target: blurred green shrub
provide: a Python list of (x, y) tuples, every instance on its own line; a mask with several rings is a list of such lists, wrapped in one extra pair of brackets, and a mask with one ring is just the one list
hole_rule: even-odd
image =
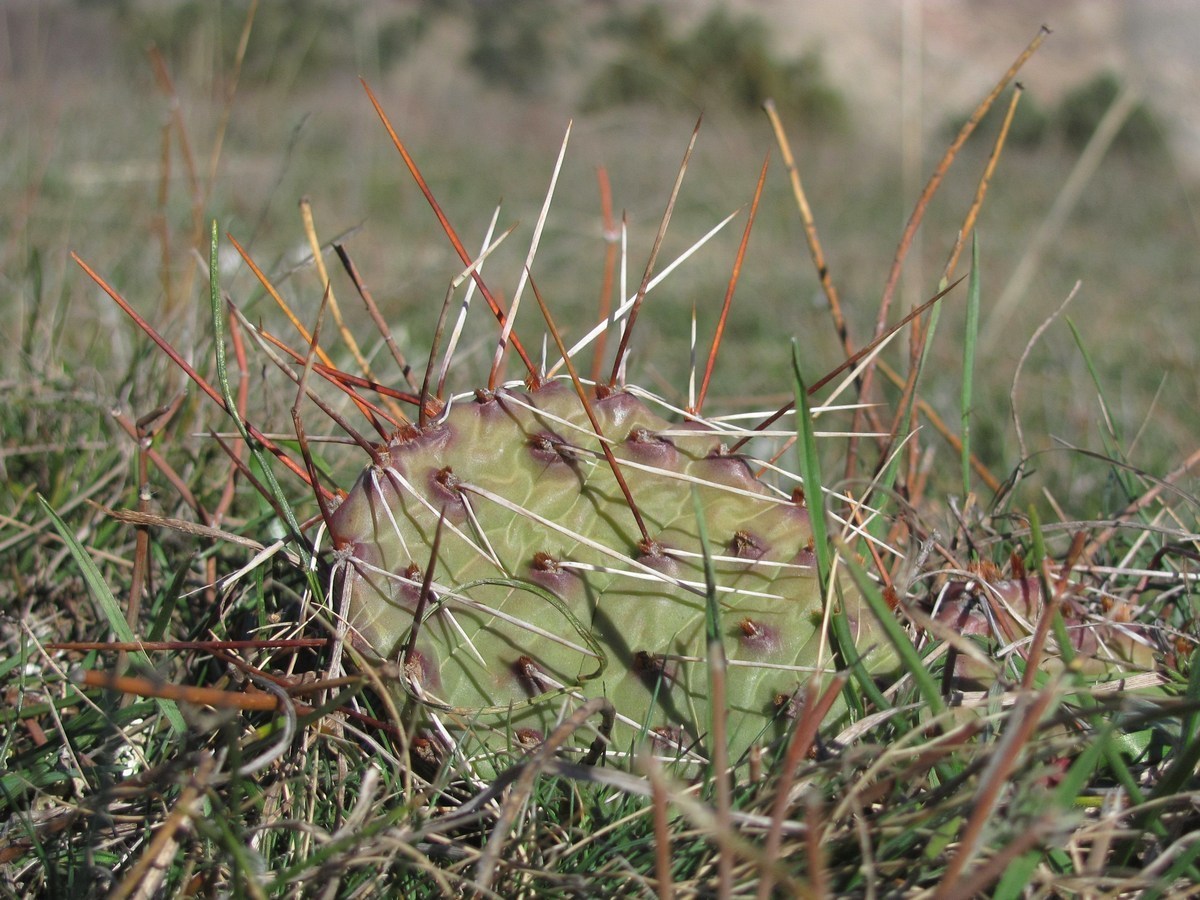
[[(1097, 75), (1066, 94), (1060, 104), (1057, 117), (1065, 140), (1073, 147), (1082, 148), (1087, 142), (1121, 90), (1121, 81), (1115, 73), (1108, 71)], [(1139, 101), (1114, 139), (1113, 147), (1124, 151), (1138, 153), (1160, 150), (1163, 145), (1164, 127), (1147, 105)]]
[(757, 18), (734, 18), (724, 7), (718, 7), (686, 35), (673, 37), (668, 16), (662, 6), (650, 5), (632, 15), (619, 15), (610, 22), (608, 30), (621, 47), (617, 58), (604, 67), (587, 86), (583, 98), (584, 109), (594, 110), (635, 103), (725, 105), (756, 111), (766, 99), (773, 98), (783, 117), (829, 127), (842, 127), (846, 122), (844, 98), (826, 82), (819, 55), (811, 52), (793, 60), (780, 61), (771, 51), (768, 24)]
[[(241, 76), (250, 83), (288, 83), (322, 77), (337, 67), (360, 68), (366, 54), (383, 69), (403, 58), (424, 34), (427, 18), (423, 11), (406, 5), (402, 8), (383, 7), (364, 24), (363, 17), (370, 9), (348, 0), (282, 0), (258, 4)], [(146, 47), (154, 45), (169, 59), (181, 63), (203, 57), (226, 63), (239, 43), (249, 5), (245, 2), (213, 2), (209, 0), (176, 0), (168, 3), (149, 0), (76, 0), (81, 5), (109, 5), (120, 27), (124, 52), (141, 62)]]
[(473, 31), (473, 44), (467, 56), (467, 62), (488, 86), (506, 88), (518, 93), (537, 93), (547, 89), (555, 67), (563, 55), (563, 44), (567, 37), (555, 27), (563, 22), (564, 5), (556, 0), (488, 0), (472, 4), (470, 9)]

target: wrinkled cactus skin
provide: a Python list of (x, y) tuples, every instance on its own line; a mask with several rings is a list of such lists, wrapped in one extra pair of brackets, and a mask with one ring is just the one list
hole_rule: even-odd
[[(436, 734), (451, 735), (465, 754), (534, 745), (550, 732), (565, 708), (582, 697), (605, 696), (618, 714), (609, 753), (618, 757), (649, 737), (656, 752), (695, 760), (708, 757), (709, 689), (705, 631), (706, 583), (692, 491), (698, 495), (714, 565), (727, 670), (728, 743), (733, 758), (780, 735), (791, 698), (817, 663), (821, 609), (807, 509), (759, 482), (745, 460), (727, 454), (718, 432), (698, 422), (672, 426), (631, 393), (615, 391), (591, 403), (652, 541), (647, 546), (571, 383), (552, 381), (532, 391), (519, 387), (457, 401), (439, 420), (390, 442), (382, 464), (366, 469), (331, 518), (353, 637), (384, 660), (403, 661), (440, 514), (445, 517), (426, 613), (406, 669), (409, 697), (420, 693), (422, 714), (438, 719)], [(847, 609), (854, 630), (870, 631), (869, 614)], [(866, 660), (875, 669), (888, 662), (880, 649)], [(859, 647), (884, 643), (860, 632)]]

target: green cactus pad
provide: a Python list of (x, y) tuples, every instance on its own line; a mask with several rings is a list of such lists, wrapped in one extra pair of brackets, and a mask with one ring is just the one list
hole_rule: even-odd
[[(630, 392), (614, 392), (590, 404), (650, 534), (647, 545), (578, 397), (569, 383), (555, 380), (533, 391), (519, 387), (457, 401), (437, 422), (393, 440), (380, 464), (365, 470), (331, 520), (355, 640), (386, 660), (408, 663), (401, 676), (434, 735), (457, 742), (465, 754), (537, 744), (569, 707), (585, 697), (607, 696), (618, 714), (609, 753), (619, 756), (648, 738), (661, 755), (708, 759), (709, 687), (705, 632), (706, 581), (692, 492), (698, 493), (714, 564), (727, 669), (729, 745), (733, 758), (780, 735), (793, 696), (819, 663), (821, 604), (813, 560), (808, 510), (759, 481), (746, 461), (727, 452), (720, 433), (704, 423), (670, 424)], [(445, 518), (426, 608), (411, 655), (406, 653), (439, 517)], [(857, 607), (846, 610), (874, 669), (890, 660)]]

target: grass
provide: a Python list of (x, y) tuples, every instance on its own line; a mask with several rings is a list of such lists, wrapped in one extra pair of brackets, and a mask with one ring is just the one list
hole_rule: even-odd
[[(323, 282), (287, 256), (302, 228), (287, 206), (309, 194), (322, 236), (371, 221), (345, 241), (417, 374), (447, 282), (462, 269), (365, 103), (318, 106), (308, 124), (265, 90), (230, 105), (225, 176), (189, 190), (181, 140), (203, 161), (225, 109), (182, 88), (179, 120), (91, 122), (80, 99), (40, 139), (4, 134), (26, 203), (10, 203), (4, 274), (14, 298), (5, 365), (3, 585), (0, 889), (11, 895), (278, 894), (779, 896), (1181, 892), (1200, 879), (1194, 808), (1200, 703), (1194, 593), (1197, 553), (1195, 480), (1183, 467), (1195, 450), (1186, 312), (1127, 309), (1149, 287), (1194, 278), (1187, 210), (1155, 188), (1166, 176), (1117, 157), (1043, 260), (1038, 303), (1012, 327), (1007, 356), (977, 347), (971, 310), (997, 294), (1028, 224), (1072, 161), (1004, 155), (981, 216), (968, 305), (951, 293), (928, 345), (905, 331), (880, 356), (900, 374), (922, 373), (907, 395), (874, 372), (885, 422), (929, 422), (920, 402), (972, 428), (963, 452), (922, 432), (920, 444), (892, 425), (893, 458), (871, 441), (816, 438), (806, 387), (844, 360), (812, 272), (795, 251), (805, 240), (793, 193), (772, 162), (705, 411), (768, 410), (798, 395), (797, 446), (810, 498), (833, 486), (854, 499), (830, 507), (895, 554), (841, 529), (817, 545), (822, 571), (848, 566), (896, 647), (906, 673), (889, 684), (851, 681), (856, 653), (850, 622), (835, 614), (829, 630), (843, 668), (811, 682), (786, 740), (732, 773), (693, 778), (649, 759), (629, 767), (581, 765), (546, 744), (485, 782), (464, 762), (437, 763), (351, 648), (339, 646), (327, 599), (329, 555), (294, 534), (316, 511), (312, 491), (238, 431), (248, 421), (299, 460), (307, 456), (288, 415), (299, 388), (273, 371), (224, 314), (223, 290), (251, 316), (282, 330), (282, 316), (243, 266), (207, 279), (208, 215), (250, 248), (288, 303), (315, 322)], [(656, 125), (628, 112), (578, 123), (564, 168), (533, 273), (558, 322), (591, 322), (605, 267), (592, 156), (606, 158), (611, 180), (631, 201), (630, 294), (634, 293), (690, 122)], [(814, 147), (801, 169), (851, 333), (864, 345), (905, 213), (894, 182), (840, 162), (834, 143)], [(555, 144), (503, 135), (472, 158), (433, 152), (433, 128), (407, 140), (440, 200), (474, 245), (510, 170), (518, 182), (502, 216), (534, 223), (547, 176)], [(634, 336), (641, 382), (674, 400), (685, 398), (690, 307), (702, 296), (698, 333), (712, 335), (739, 241), (731, 227), (650, 295)], [(659, 270), (752, 193), (770, 131), (719, 117), (702, 129), (661, 250)], [(958, 229), (992, 147), (967, 144), (929, 211), (925, 248)], [(67, 137), (110, 155), (151, 160), (145, 185), (83, 197)], [(152, 346), (60, 251), (75, 249), (175, 347), (176, 361)], [(474, 385), (487, 376), (496, 324), (481, 314), (470, 319), (455, 379)], [(1079, 273), (1112, 293), (1083, 292), (1031, 347), (1015, 389), (1012, 362)], [(308, 436), (324, 484), (349, 484), (362, 451), (319, 444)], [(489, 285), (516, 285), (524, 254), (504, 244), (484, 269)], [(973, 448), (996, 476), (1021, 475), (998, 504), (965, 456)], [(231, 422), (180, 373), (179, 361), (193, 364), (240, 420)], [(469, 147), (486, 121), (438, 123), (449, 148)], [(338, 281), (350, 330), (362, 342), (376, 332)], [(326, 313), (323, 342), (343, 368), (353, 364)], [(1143, 364), (1146, 325), (1173, 377)], [(239, 174), (241, 146), (252, 136), (270, 150)], [(790, 355), (778, 324), (799, 319), (805, 332)], [(617, 125), (659, 130), (632, 149)], [(848, 717), (825, 717), (839, 693), (853, 696)], [(579, 730), (602, 710), (588, 706), (563, 726)], [(941, 272), (951, 241), (922, 262)], [(383, 370), (382, 337), (363, 347)], [(1012, 390), (1024, 439), (1008, 424)]]

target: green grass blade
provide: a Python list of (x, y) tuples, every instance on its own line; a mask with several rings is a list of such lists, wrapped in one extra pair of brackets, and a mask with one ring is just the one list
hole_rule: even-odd
[(809, 514), (820, 586), (823, 597), (827, 592), (833, 563), (832, 550), (828, 537), (825, 498), (823, 490), (820, 464), (807, 389), (802, 376), (799, 343), (793, 338), (792, 347), (793, 381), (795, 394), (798, 459), (804, 490), (805, 501)]
[[(57, 532), (66, 544), (88, 587), (91, 595), (116, 638), (123, 642), (135, 642), (137, 639), (126, 620), (124, 612), (93, 561), (58, 514), (40, 494), (38, 499), (47, 515), (51, 518)], [(148, 660), (143, 653), (140, 658)]]
[(317, 596), (321, 596), (320, 585), (312, 574), (311, 555), (307, 542), (303, 539), (300, 527), (268, 460), (257, 442), (251, 438), (245, 423), (238, 412), (234, 394), (229, 383), (225, 347), (225, 312), (219, 285), (219, 236), (218, 225), (215, 219), (211, 223), (209, 266), (210, 288), (209, 293), (210, 309), (213, 323), (215, 360), (218, 382), (225, 406), (242, 439), (250, 449), (252, 455), (261, 468), (261, 475), (286, 517), (286, 524), (292, 533), (295, 545)]
[(852, 554), (846, 554), (844, 562), (862, 597), (869, 607), (883, 630), (885, 636), (899, 657), (903, 668), (911, 675), (923, 698), (935, 715), (943, 710), (944, 704), (937, 684), (917, 650), (889, 607), (878, 587), (868, 576), (866, 572), (853, 558)]
[(171, 580), (161, 594), (161, 601), (148, 633), (149, 639), (155, 641), (164, 639), (178, 605), (181, 600), (191, 565), (195, 558), (195, 554), (189, 554), (182, 564), (178, 566)]
[(1025, 891), (1042, 859), (1043, 854), (1035, 849), (1025, 854), (1008, 865), (994, 888), (993, 900), (1017, 900), (1025, 895)]
[[(1185, 699), (1194, 702), (1200, 701), (1200, 647), (1196, 648), (1190, 659), (1188, 684), (1185, 693)], [(1197, 726), (1200, 722), (1200, 718), (1195, 711), (1186, 714), (1181, 721), (1180, 747), (1186, 746), (1197, 738)]]
[[(799, 346), (793, 339), (792, 347), (793, 383), (796, 402), (796, 423), (799, 464), (808, 509), (822, 597), (828, 597), (833, 565), (833, 550), (827, 530), (825, 497), (808, 392), (802, 376)], [(846, 665), (853, 670), (854, 678), (864, 694), (882, 710), (890, 706), (871, 678), (855, 645), (843, 606), (839, 601), (835, 606), (830, 618), (833, 634)], [(855, 682), (847, 682), (845, 692), (850, 708), (860, 715), (864, 710), (860, 693), (850, 686)]]
[(1112, 436), (1119, 446), (1123, 445), (1121, 430), (1115, 419), (1111, 416), (1108, 404), (1106, 400), (1103, 386), (1097, 369), (1078, 328), (1071, 318), (1067, 317), (1066, 321), (1078, 349), (1084, 361), (1096, 390), (1106, 422), (1110, 426)]
[(1029, 525), (1031, 541), (1032, 558), (1026, 565), (1027, 571), (1036, 571), (1042, 578), (1042, 587), (1044, 591), (1048, 591), (1049, 587), (1045, 580), (1042, 566), (1044, 561), (1047, 557), (1044, 536), (1040, 524), (1040, 518), (1036, 506), (1030, 505), (1029, 510)]
[[(1071, 765), (1051, 796), (1052, 802), (1068, 815), (1075, 807), (1075, 801), (1091, 780), (1102, 759), (1110, 755), (1115, 726), (1109, 723), (1096, 735)], [(1016, 900), (1023, 895), (1044, 854), (1037, 850), (1031, 850), (1009, 865), (995, 887), (993, 896), (998, 900)]]
[[(705, 627), (708, 663), (710, 698), (723, 697), (725, 692), (724, 681), (726, 662), (720, 627), (720, 604), (716, 589), (716, 577), (702, 505), (697, 491), (693, 487), (692, 496), (697, 526), (697, 534), (701, 548), (706, 588), (705, 595)], [(725, 709), (714, 701), (710, 706), (709, 734), (713, 736), (714, 741), (720, 738), (724, 731), (724, 721), (717, 721), (724, 718)]]
[(1200, 842), (1193, 842), (1185, 848), (1171, 866), (1159, 880), (1159, 884), (1152, 887), (1143, 895), (1143, 900), (1153, 900), (1166, 895), (1167, 886), (1171, 885), (1186, 876), (1195, 884), (1196, 874), (1193, 867), (1195, 862), (1200, 855)]
[(966, 318), (963, 348), (961, 397), (961, 426), (960, 431), (961, 445), (962, 488), (964, 500), (970, 493), (971, 452), (970, 445), (970, 421), (973, 402), (973, 389), (976, 348), (979, 328), (980, 284), (979, 248), (977, 233), (972, 235), (972, 265), (967, 294)]
[[(931, 307), (927, 324), (924, 332), (923, 347), (917, 363), (917, 372), (914, 382), (914, 388), (907, 400), (902, 412), (896, 434), (900, 436), (908, 434), (911, 426), (913, 411), (918, 395), (917, 385), (921, 382), (926, 362), (929, 357), (934, 337), (937, 331), (942, 307), (942, 303), (938, 302)], [(893, 456), (877, 480), (877, 487), (872, 499), (876, 501), (879, 509), (886, 510), (892, 497), (892, 491), (902, 458), (899, 454)], [(944, 277), (938, 284), (937, 293), (943, 293), (949, 285)], [(877, 521), (882, 529), (885, 518), (880, 516)]]
[[(720, 607), (716, 587), (716, 577), (703, 509), (699, 494), (693, 485), (692, 500), (702, 554), (706, 588), (706, 650), (710, 697), (709, 710), (710, 715), (709, 730), (711, 749), (711, 769), (714, 781), (718, 819), (727, 823), (732, 800), (730, 780), (728, 772), (726, 656), (720, 626)], [(718, 874), (722, 894), (727, 893), (731, 883), (733, 862), (730, 847), (723, 842), (718, 851)]]
[(693, 485), (692, 497), (697, 526), (697, 535), (701, 547), (706, 588), (706, 638), (709, 645), (717, 644), (721, 646), (720, 615), (720, 606), (716, 590), (716, 576), (712, 558), (704, 512), (698, 493)]
[(1055, 801), (1064, 811), (1073, 808), (1075, 801), (1089, 781), (1102, 760), (1108, 756), (1116, 726), (1110, 723), (1094, 736), (1086, 748), (1075, 760), (1069, 768), (1056, 788), (1053, 795)]
[[(88, 587), (89, 592), (112, 631), (119, 641), (133, 643), (138, 640), (125, 618), (123, 610), (90, 556), (48, 502), (39, 495), (38, 499), (72, 556)], [(186, 725), (175, 702), (161, 699), (155, 702), (176, 733), (181, 734), (186, 733)], [(148, 669), (154, 669), (146, 652), (138, 650), (130, 654)]]

